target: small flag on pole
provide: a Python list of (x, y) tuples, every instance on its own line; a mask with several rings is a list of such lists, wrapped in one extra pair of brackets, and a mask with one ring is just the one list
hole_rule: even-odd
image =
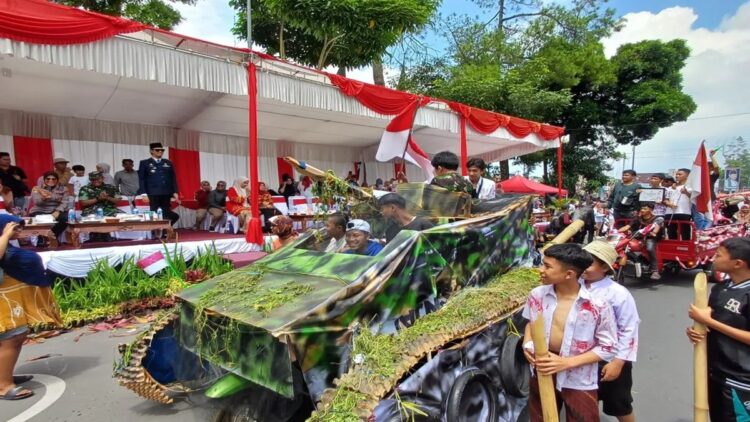
[(145, 272), (149, 275), (153, 275), (166, 268), (168, 265), (167, 261), (161, 251), (157, 251), (152, 254), (145, 257), (137, 262), (138, 266)]
[(696, 207), (698, 212), (706, 214), (707, 218), (712, 221), (711, 191), (712, 187), (710, 180), (709, 168), (707, 156), (704, 143), (702, 142), (695, 159), (689, 176), (686, 183), (692, 192), (691, 201)]
[(402, 158), (420, 167), (427, 175), (430, 180), (434, 175), (434, 170), (431, 164), (429, 156), (421, 149), (414, 139), (411, 134), (414, 118), (419, 107), (419, 101), (416, 100), (406, 108), (392, 120), (386, 128), (382, 136), (376, 156), (377, 160), (383, 162), (388, 161), (394, 158)]

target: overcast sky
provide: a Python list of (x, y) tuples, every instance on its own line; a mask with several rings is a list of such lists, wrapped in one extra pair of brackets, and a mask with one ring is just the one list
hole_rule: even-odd
[[(684, 90), (694, 98), (699, 107), (689, 121), (676, 124), (659, 132), (655, 138), (638, 147), (635, 156), (635, 169), (640, 172), (652, 172), (690, 166), (701, 140), (705, 139), (709, 147), (717, 147), (739, 136), (750, 139), (750, 85), (747, 81), (750, 70), (750, 1), (722, 0), (713, 1), (697, 0), (674, 1), (666, 0), (614, 0), (609, 3), (627, 21), (622, 31), (603, 41), (608, 55), (613, 55), (619, 45), (649, 39), (670, 40), (678, 38), (686, 39), (692, 52), (684, 71)], [(228, 45), (242, 45), (229, 33), (235, 17), (226, 0), (198, 0), (195, 6), (177, 5), (186, 20), (174, 30), (180, 33)], [(483, 14), (468, 0), (444, 0), (440, 12), (445, 15), (455, 13)], [(350, 78), (372, 82), (371, 69), (360, 69), (347, 73)], [(628, 154), (626, 167), (630, 169), (631, 151), (629, 147), (622, 150)], [(617, 162), (613, 174), (618, 174), (622, 169), (622, 162)], [(439, 44), (437, 37), (433, 43)]]

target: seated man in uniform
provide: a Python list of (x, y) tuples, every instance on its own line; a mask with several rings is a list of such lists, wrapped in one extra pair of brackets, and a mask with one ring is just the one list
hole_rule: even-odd
[(395, 193), (388, 193), (380, 198), (378, 202), (381, 214), (391, 222), (386, 230), (385, 236), (386, 242), (390, 242), (401, 230), (414, 230), (419, 231), (434, 227), (433, 223), (424, 217), (414, 216), (406, 210), (406, 202), (403, 197)]
[(350, 254), (354, 254), (370, 256), (376, 256), (383, 248), (379, 243), (370, 239), (371, 229), (369, 223), (363, 220), (355, 219), (348, 222), (346, 226), (346, 234), (345, 236), (347, 248), (343, 253)]
[(453, 192), (463, 192), (469, 194), (473, 198), (477, 198), (477, 193), (470, 182), (457, 173), (460, 162), (458, 156), (451, 152), (447, 151), (443, 151), (436, 154), (431, 161), (431, 163), (435, 170), (435, 176), (430, 183), (433, 185), (439, 186)]
[(79, 192), (79, 199), (81, 204), (83, 216), (96, 214), (97, 208), (102, 208), (104, 216), (115, 216), (119, 211), (116, 205), (120, 199), (117, 189), (112, 185), (105, 184), (103, 174), (99, 172), (91, 172), (89, 175), (89, 184), (81, 188)]

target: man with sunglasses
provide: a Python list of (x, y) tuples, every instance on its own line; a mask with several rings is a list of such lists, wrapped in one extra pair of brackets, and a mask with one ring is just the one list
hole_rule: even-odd
[(376, 256), (383, 248), (378, 242), (370, 240), (371, 229), (369, 223), (363, 220), (355, 219), (347, 223), (345, 236), (347, 248), (349, 248), (342, 253), (350, 254), (354, 254), (370, 256)]
[(178, 214), (174, 213), (171, 208), (171, 199), (173, 196), (179, 205), (178, 187), (173, 163), (170, 160), (163, 158), (165, 148), (159, 142), (150, 144), (150, 149), (151, 157), (140, 161), (138, 170), (139, 178), (139, 187), (138, 194), (147, 194), (151, 211), (156, 212), (160, 207), (164, 218), (170, 220), (173, 226), (179, 219)]

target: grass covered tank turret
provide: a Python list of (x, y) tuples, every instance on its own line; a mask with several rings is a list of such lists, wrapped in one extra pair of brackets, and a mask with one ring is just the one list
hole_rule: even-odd
[[(433, 219), (438, 225), (422, 232), (402, 230), (376, 257), (323, 252), (330, 238), (324, 229), (309, 231), (292, 244), (250, 265), (189, 288), (178, 295), (183, 300), (177, 311), (163, 316), (131, 345), (124, 347), (114, 373), (122, 385), (147, 398), (167, 403), (192, 394), (206, 394), (218, 408), (217, 420), (295, 420), (310, 416), (317, 405), (316, 420), (393, 420), (411, 407), (426, 420), (439, 420), (448, 409), (456, 415), (477, 414), (480, 420), (516, 420), (525, 405), (528, 377), (517, 335), (523, 331), (523, 322), (513, 315), (537, 280), (526, 273), (513, 272), (501, 279), (495, 278), (513, 268), (529, 264), (535, 252), (529, 222), (532, 196), (507, 196), (491, 201), (472, 204), (467, 197), (426, 184), (398, 185), (413, 212)], [(337, 411), (343, 397), (362, 397), (360, 410)], [(461, 403), (469, 397), (455, 392), (455, 388), (472, 388), (485, 403)], [(366, 194), (359, 202), (373, 201)]]

